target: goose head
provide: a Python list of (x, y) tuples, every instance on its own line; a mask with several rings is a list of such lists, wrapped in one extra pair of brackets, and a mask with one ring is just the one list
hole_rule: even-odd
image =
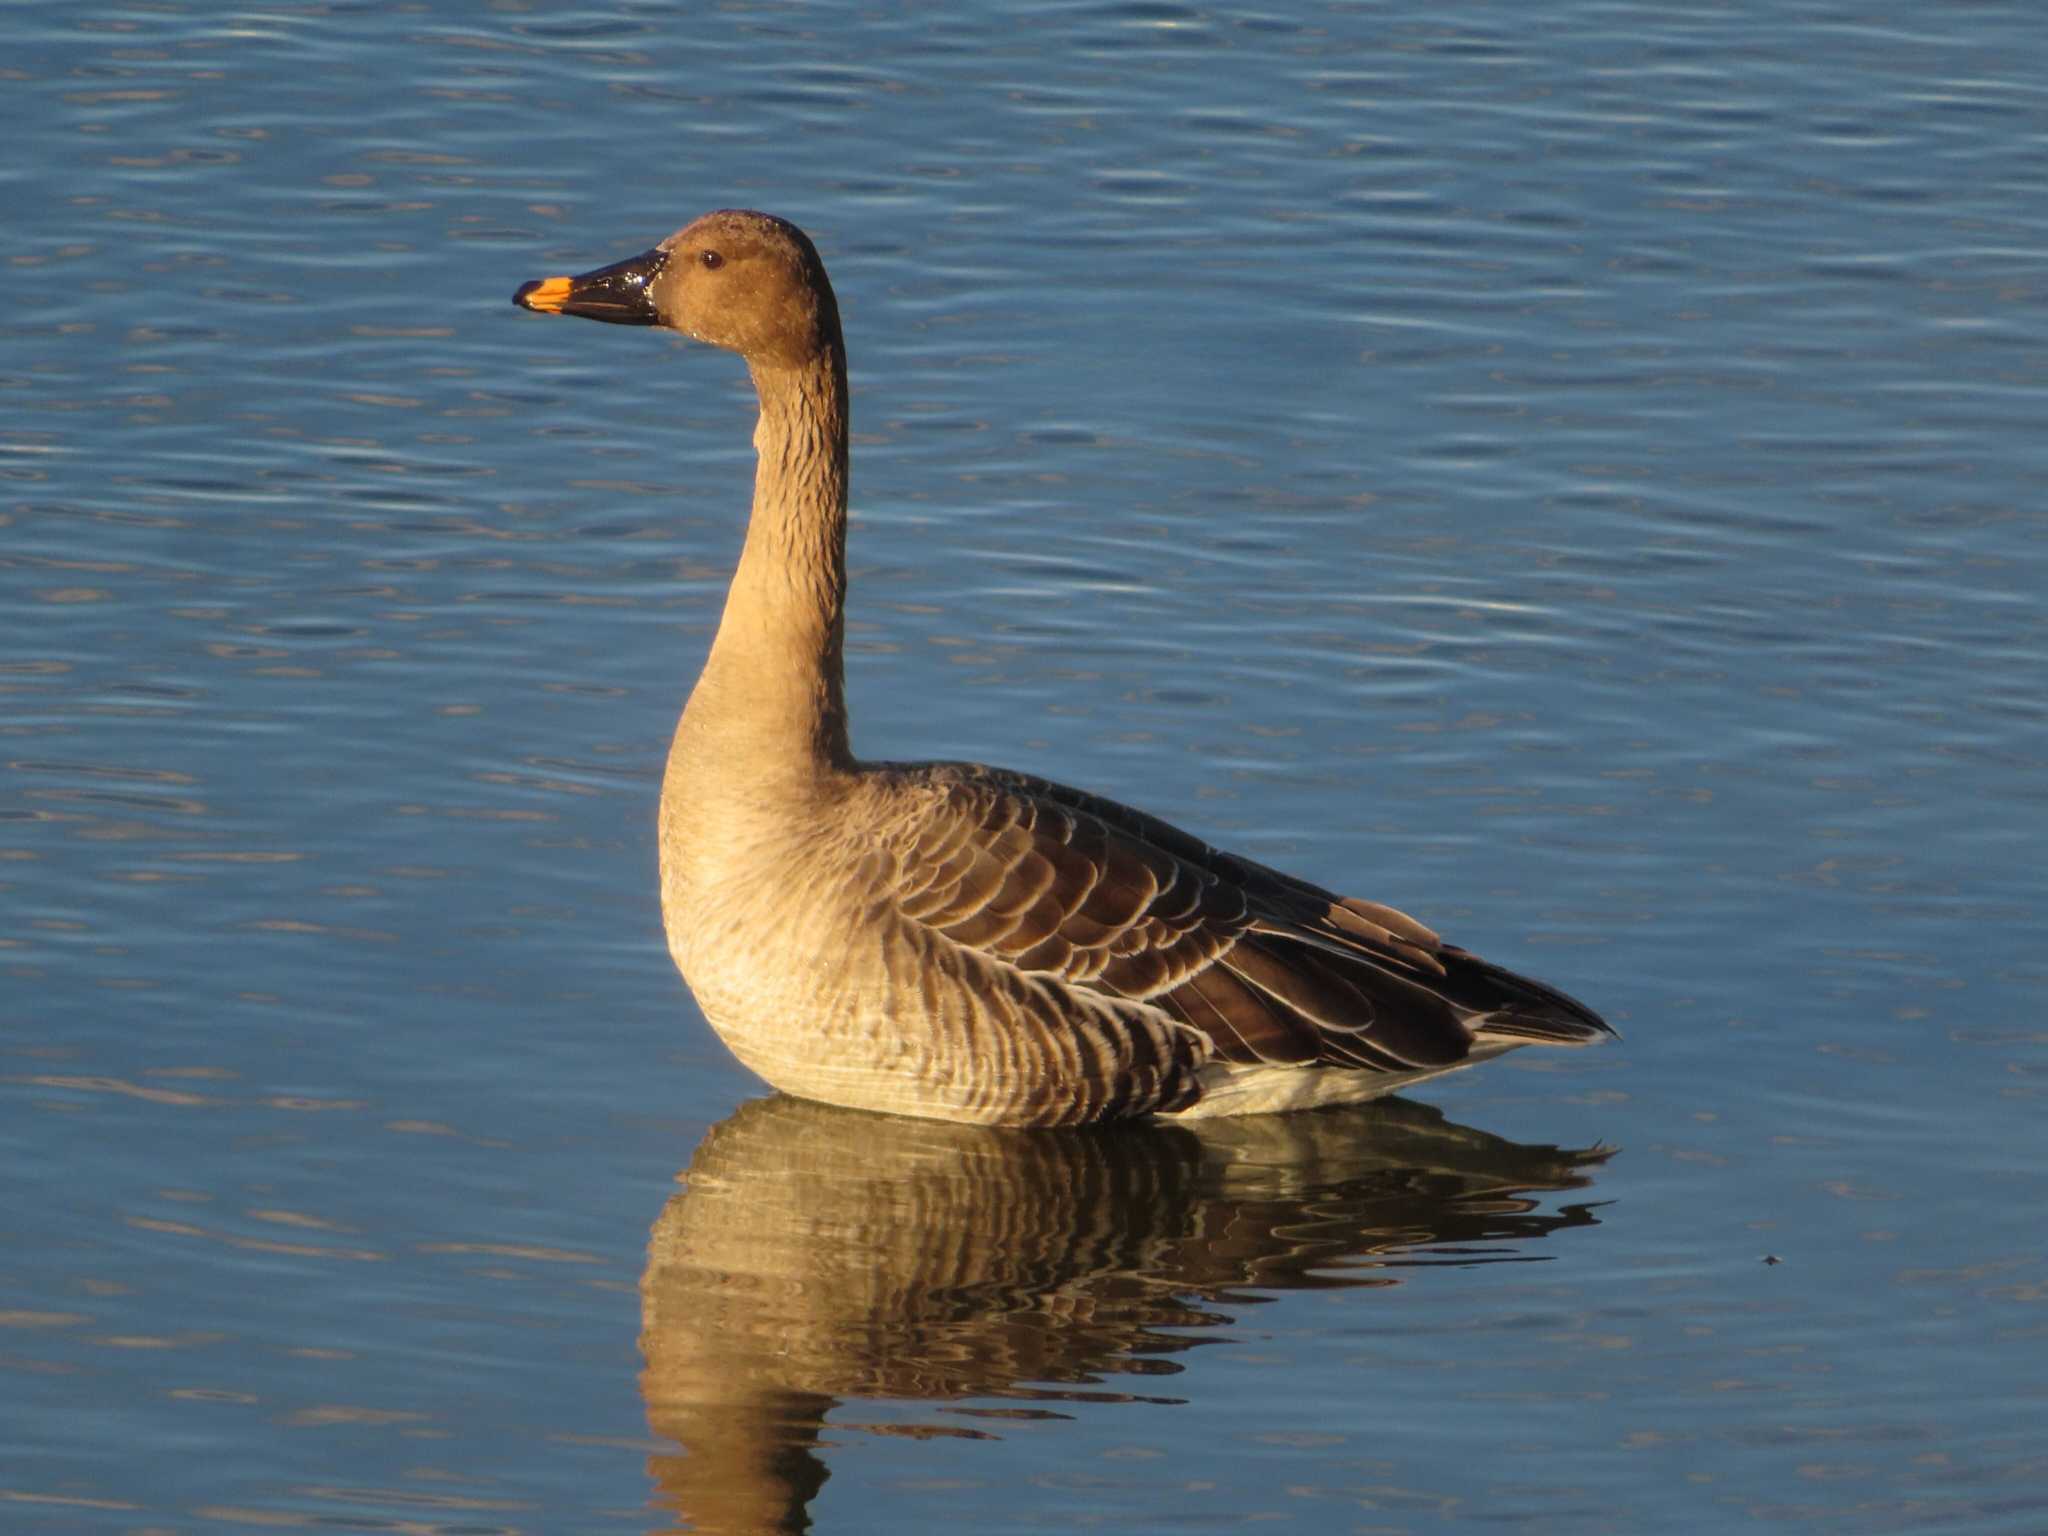
[(523, 284), (512, 297), (516, 305), (537, 312), (577, 315), (610, 323), (664, 327), (740, 354), (753, 364), (777, 367), (801, 366), (840, 349), (837, 305), (822, 263), (809, 238), (794, 223), (749, 210), (720, 210), (702, 216), (642, 254), (575, 276), (552, 276)]

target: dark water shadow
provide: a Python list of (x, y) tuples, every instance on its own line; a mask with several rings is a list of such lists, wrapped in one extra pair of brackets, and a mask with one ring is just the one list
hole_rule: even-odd
[(1186, 1368), (1179, 1359), (1278, 1291), (1393, 1285), (1414, 1265), (1533, 1262), (1524, 1247), (1561, 1229), (1597, 1224), (1584, 1202), (1540, 1210), (1537, 1193), (1583, 1189), (1608, 1151), (1519, 1144), (1447, 1121), (1438, 1110), (1396, 1099), (1306, 1114), (1063, 1133), (1002, 1131), (876, 1116), (779, 1097), (751, 1102), (709, 1132), (652, 1230), (642, 1286), (642, 1385), (651, 1427), (682, 1450), (650, 1459), (658, 1503), (701, 1532), (799, 1532), (809, 1527), (807, 1506), (828, 1475), (816, 1449), (827, 1414), (851, 1398), (948, 1403), (934, 1422), (834, 1426), (921, 1437), (995, 1438), (1004, 1419), (1060, 1417), (1060, 1402), (1177, 1403), (1156, 1389)]

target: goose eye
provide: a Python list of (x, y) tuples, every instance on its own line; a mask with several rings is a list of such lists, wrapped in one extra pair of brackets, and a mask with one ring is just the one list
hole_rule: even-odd
[(724, 258), (717, 250), (706, 249), (699, 253), (700, 264), (707, 270), (716, 270), (724, 264)]

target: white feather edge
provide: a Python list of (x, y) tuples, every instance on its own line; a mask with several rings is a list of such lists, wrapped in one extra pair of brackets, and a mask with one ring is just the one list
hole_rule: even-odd
[(1311, 1109), (1329, 1105), (1361, 1102), (1391, 1094), (1419, 1082), (1476, 1065), (1527, 1043), (1519, 1041), (1475, 1041), (1466, 1059), (1449, 1066), (1394, 1073), (1315, 1066), (1244, 1065), (1212, 1062), (1199, 1070), (1203, 1097), (1186, 1109), (1162, 1114), (1161, 1119), (1188, 1120)]

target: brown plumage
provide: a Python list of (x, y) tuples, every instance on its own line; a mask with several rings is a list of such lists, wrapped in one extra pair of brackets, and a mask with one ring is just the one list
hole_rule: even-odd
[(1558, 991), (1481, 961), (1395, 909), (1350, 898), (1222, 851), (1138, 810), (1026, 775), (974, 765), (860, 763), (848, 746), (842, 674), (847, 454), (845, 358), (836, 302), (815, 248), (796, 227), (766, 215), (730, 209), (702, 217), (643, 256), (579, 276), (527, 284), (514, 299), (527, 308), (673, 328), (745, 356), (761, 403), (754, 512), (716, 640), (678, 728), (663, 788), (660, 835), (664, 916), (673, 955), (713, 1026), (746, 1064), (788, 1092), (853, 1106), (989, 1123), (1064, 1124), (1154, 1113), (1234, 1113), (1367, 1098), (1530, 1042), (1583, 1045), (1612, 1033), (1593, 1012)]

